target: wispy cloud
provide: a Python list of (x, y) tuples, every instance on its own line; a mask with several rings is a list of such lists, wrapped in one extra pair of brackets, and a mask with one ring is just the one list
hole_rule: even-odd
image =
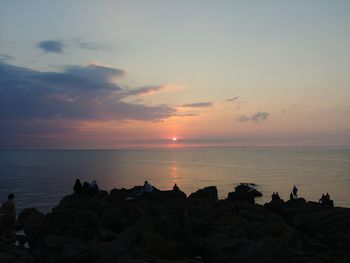
[(6, 54), (0, 53), (0, 61), (3, 61), (1, 60), (6, 61), (12, 60), (15, 58), (13, 56)]
[(237, 96), (232, 98), (226, 99), (226, 102), (229, 102), (234, 103), (239, 100), (240, 96)]
[(111, 49), (112, 48), (108, 45), (104, 43), (94, 42), (88, 41), (84, 41), (79, 38), (74, 38), (73, 40), (74, 44), (78, 46), (79, 48), (91, 50), (95, 50), (110, 51)]
[(165, 88), (165, 86), (160, 86), (154, 85), (156, 86), (145, 86), (136, 88), (128, 89), (126, 90), (124, 94), (127, 96), (131, 96), (142, 95), (151, 94), (159, 91)]
[(265, 112), (260, 112), (260, 111), (250, 116), (245, 115), (241, 115), (237, 120), (242, 123), (251, 121), (255, 123), (259, 123), (265, 121), (270, 115), (269, 113)]
[(235, 110), (239, 110), (246, 102), (247, 101), (241, 100), (240, 96), (238, 96), (224, 100), (227, 102), (233, 105)]
[(64, 48), (64, 44), (62, 41), (54, 40), (45, 40), (47, 41), (42, 41), (38, 43), (37, 42), (37, 47), (41, 49), (46, 52), (51, 53), (62, 53)]
[(209, 107), (213, 105), (213, 103), (209, 102), (198, 102), (200, 103), (195, 103), (185, 104), (180, 107), (193, 108), (202, 108)]

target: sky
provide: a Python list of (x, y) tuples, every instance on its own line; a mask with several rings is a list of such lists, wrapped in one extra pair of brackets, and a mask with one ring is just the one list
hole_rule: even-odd
[(130, 1), (47, 1), (33, 0), (29, 1), (3, 0), (0, 4), (0, 149), (110, 149), (136, 147), (250, 146), (350, 146), (350, 1), (297, 0), (233, 1), (168, 0)]

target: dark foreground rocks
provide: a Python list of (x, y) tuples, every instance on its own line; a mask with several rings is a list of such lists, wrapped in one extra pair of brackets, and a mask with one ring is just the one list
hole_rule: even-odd
[(182, 191), (156, 191), (135, 199), (135, 193), (140, 188), (126, 189), (115, 189), (110, 192), (95, 196), (91, 195), (75, 194), (64, 197), (59, 204), (52, 212), (45, 215), (33, 208), (23, 210), (18, 219), (18, 225), (23, 228), (31, 248), (27, 249), (12, 246), (0, 239), (0, 262), (71, 263), (89, 262), (94, 263), (130, 262), (134, 263), (157, 262), (176, 262), (193, 263), (198, 262), (215, 263), (238, 262), (294, 262), (298, 263), (309, 262), (350, 262), (350, 209), (325, 207), (300, 199), (293, 202), (281, 202), (277, 204), (256, 205), (251, 200), (251, 194), (258, 195), (255, 191), (249, 190), (245, 186), (239, 187), (225, 200), (218, 200), (216, 187), (212, 186), (200, 190), (187, 197)]

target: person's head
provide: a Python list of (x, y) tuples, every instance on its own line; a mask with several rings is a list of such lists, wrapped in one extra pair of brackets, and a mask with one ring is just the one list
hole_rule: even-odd
[(148, 184), (148, 183), (147, 179), (144, 183), (144, 184)]
[(12, 193), (11, 192), (8, 196), (9, 201), (10, 200), (13, 200), (14, 198), (14, 194)]
[(76, 182), (80, 182), (80, 179), (76, 179)]

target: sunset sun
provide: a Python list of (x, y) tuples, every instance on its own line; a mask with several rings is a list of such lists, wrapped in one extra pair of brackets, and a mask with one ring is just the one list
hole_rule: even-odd
[(177, 139), (178, 138), (174, 137), (173, 136), (172, 141), (177, 141)]

